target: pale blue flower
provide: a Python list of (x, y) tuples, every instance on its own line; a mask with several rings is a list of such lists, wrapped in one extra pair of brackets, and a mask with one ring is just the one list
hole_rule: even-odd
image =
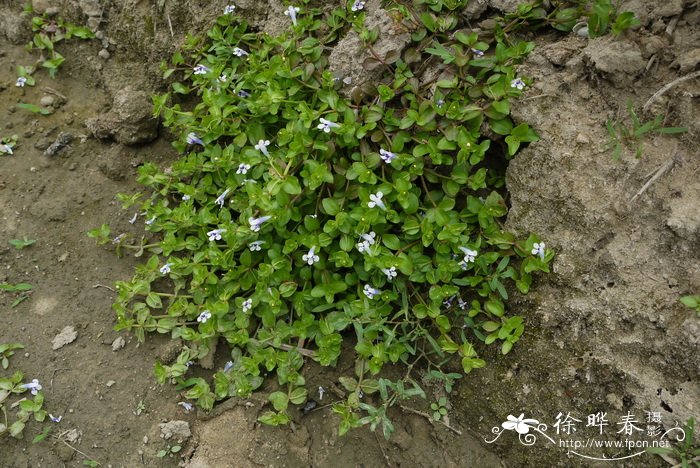
[(272, 216), (265, 216), (257, 218), (251, 217), (250, 217), (248, 221), (250, 226), (250, 228), (253, 232), (257, 232), (259, 231), (262, 224), (272, 218), (270, 217)]
[(138, 213), (134, 213), (133, 217), (129, 220), (129, 223), (133, 225), (136, 221), (138, 216)]
[(478, 49), (472, 48), (471, 47), (471, 51), (475, 57), (482, 57), (484, 56), (484, 52)]
[(461, 310), (466, 310), (466, 309), (468, 305), (466, 301), (462, 300), (462, 299), (460, 296), (458, 299), (458, 305)]
[(182, 196), (182, 200), (185, 201), (186, 201), (190, 200), (191, 196), (186, 194)]
[(320, 124), (318, 124), (317, 128), (325, 132), (326, 133), (330, 133), (332, 127), (333, 128), (338, 128), (341, 126), (340, 125), (334, 122), (332, 122), (324, 118), (320, 118)]
[(205, 323), (210, 319), (212, 315), (210, 311), (206, 310), (205, 310), (198, 316), (197, 321), (201, 323)]
[(376, 233), (372, 231), (361, 235), (361, 241), (357, 244), (357, 248), (360, 253), (364, 253), (364, 252), (369, 250), (371, 245), (375, 245)]
[(156, 216), (154, 216), (150, 219), (145, 221), (145, 224), (150, 226), (151, 225), (155, 222), (156, 218)]
[(438, 108), (442, 108), (444, 106), (445, 102), (443, 99), (438, 99), (436, 102), (436, 104)]
[(207, 73), (211, 71), (209, 68), (203, 65), (199, 64), (194, 67), (193, 72), (196, 75), (202, 75)]
[(253, 241), (255, 242), (251, 242), (248, 247), (249, 247), (250, 251), (260, 251), (261, 249), (261, 245), (265, 243), (264, 241)]
[(364, 9), (365, 4), (366, 2), (359, 0), (355, 0), (351, 7), (351, 11), (356, 12)]
[(532, 256), (533, 255), (539, 256), (541, 260), (544, 260), (545, 254), (545, 244), (546, 243), (543, 242), (539, 243), (534, 243), (531, 252)]
[(252, 299), (249, 298), (244, 301), (242, 305), (242, 309), (244, 313), (249, 311), (252, 307)]
[(219, 205), (222, 209), (223, 207), (225, 202), (225, 198), (230, 191), (230, 189), (226, 189), (215, 201), (215, 204)]
[(196, 133), (192, 132), (190, 132), (187, 136), (185, 141), (189, 144), (198, 144), (202, 146), (204, 146), (204, 144), (202, 140), (198, 137)]
[(233, 50), (233, 54), (239, 57), (241, 57), (249, 55), (250, 54), (246, 51), (238, 47), (235, 47)]
[(267, 149), (267, 146), (271, 145), (269, 140), (262, 140), (262, 139), (255, 145), (255, 149), (261, 152), (265, 155), (269, 157), (269, 153)]
[(250, 97), (250, 93), (246, 92), (248, 91), (240, 90), (237, 94), (239, 97), (244, 98)]
[(291, 21), (292, 21), (293, 25), (297, 26), (297, 21), (296, 14), (301, 10), (297, 7), (290, 6), (285, 10), (284, 14), (290, 17)]
[(516, 88), (519, 90), (523, 90), (524, 89), (526, 85), (522, 79), (520, 78), (515, 78), (515, 79), (511, 81), (511, 87)]
[(16, 82), (16, 86), (19, 87), (24, 87), (27, 81), (27, 78), (22, 76), (21, 76), (17, 78)]
[(183, 407), (184, 411), (187, 413), (188, 413), (193, 409), (193, 405), (191, 403), (185, 402), (178, 402), (177, 404)]
[(33, 379), (32, 382), (25, 384), (20, 385), (21, 388), (28, 389), (30, 390), (32, 395), (37, 395), (38, 391), (42, 390), (42, 387), (39, 382), (38, 379)]
[(395, 153), (382, 149), (379, 151), (381, 159), (388, 164), (392, 162), (397, 156)]
[(53, 415), (49, 413), (49, 417), (51, 421), (55, 423), (59, 423), (62, 419), (62, 417), (61, 415), (57, 416), (53, 416)]
[(165, 275), (171, 272), (171, 269), (172, 263), (166, 263), (165, 265), (161, 267), (159, 271), (160, 271), (161, 274)]
[(217, 241), (222, 239), (222, 238), (221, 234), (226, 232), (226, 229), (214, 229), (214, 230), (207, 232), (207, 234), (209, 241)]
[(125, 235), (127, 234), (123, 233), (111, 240), (112, 244), (118, 244), (127, 236)]
[(469, 264), (474, 262), (476, 257), (479, 253), (475, 250), (472, 250), (468, 248), (460, 246), (459, 248), (465, 255), (462, 262), (459, 264), (462, 269), (466, 270)]
[(232, 4), (231, 5), (227, 5), (224, 9), (224, 14), (226, 14), (226, 15), (234, 13), (236, 6)]
[(370, 197), (370, 201), (368, 203), (368, 207), (370, 208), (379, 207), (384, 210), (386, 210), (387, 209), (385, 205), (382, 200), (384, 194), (380, 191), (375, 194), (370, 194), (369, 199)]
[(222, 83), (226, 83), (227, 79), (227, 75), (225, 74), (221, 74), (218, 79), (219, 82)]
[(375, 296), (381, 293), (381, 291), (372, 287), (371, 285), (367, 284), (364, 287), (363, 292), (369, 299), (373, 299), (374, 297)]
[(308, 253), (302, 256), (302, 260), (307, 263), (311, 266), (312, 265), (320, 260), (319, 256), (315, 254), (315, 247), (311, 247)]
[(233, 362), (231, 361), (227, 361), (224, 366), (223, 371), (225, 373), (229, 371), (233, 368)]
[(2, 144), (4, 145), (0, 145), (0, 152), (2, 152), (11, 155), (13, 154), (13, 150), (11, 146), (8, 144)]
[(397, 277), (397, 272), (396, 267), (393, 267), (393, 266), (388, 269), (381, 269), (382, 272), (387, 276), (387, 280), (390, 281)]

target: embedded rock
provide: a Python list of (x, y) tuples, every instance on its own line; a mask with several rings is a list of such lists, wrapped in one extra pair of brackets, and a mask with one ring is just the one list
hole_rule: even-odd
[(150, 96), (147, 92), (139, 90), (132, 86), (128, 86), (115, 94), (111, 110), (99, 116), (86, 121), (87, 128), (99, 139), (112, 139), (117, 142), (127, 145), (132, 145), (146, 143), (154, 140), (158, 134), (158, 122), (153, 117), (151, 111), (152, 107)]
[(183, 441), (188, 439), (191, 437), (191, 433), (189, 424), (187, 421), (179, 420), (173, 420), (166, 423), (160, 423), (161, 433), (161, 437), (167, 440), (174, 439), (178, 441)]
[(57, 350), (61, 348), (66, 345), (71, 343), (77, 339), (77, 332), (73, 326), (65, 326), (59, 334), (55, 336), (52, 342), (52, 349)]
[(642, 56), (642, 52), (637, 44), (628, 42), (616, 41), (611, 42), (606, 38), (598, 38), (590, 41), (584, 51), (584, 55), (597, 71), (610, 75), (609, 78), (614, 82), (627, 84), (644, 70), (646, 63)]

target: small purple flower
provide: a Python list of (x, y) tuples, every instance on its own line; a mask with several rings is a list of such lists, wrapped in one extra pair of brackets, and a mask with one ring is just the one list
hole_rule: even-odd
[(206, 310), (205, 310), (198, 316), (197, 321), (201, 323), (205, 323), (210, 319), (212, 315), (210, 311)]
[(368, 203), (368, 207), (370, 208), (379, 207), (384, 210), (386, 211), (386, 207), (382, 200), (384, 194), (380, 191), (375, 194), (370, 194), (369, 199), (370, 197), (370, 201)]
[(251, 242), (248, 247), (249, 247), (250, 251), (260, 251), (261, 249), (261, 245), (264, 244), (264, 241), (253, 241), (255, 242)]
[(205, 66), (200, 64), (201, 65), (196, 65), (193, 70), (194, 75), (202, 75), (207, 73), (211, 71), (208, 67)]
[(472, 48), (471, 47), (471, 51), (475, 57), (482, 57), (484, 56), (484, 52), (478, 49)]
[(265, 155), (269, 157), (269, 153), (267, 149), (267, 146), (271, 145), (269, 140), (262, 140), (262, 139), (255, 145), (255, 149), (261, 152)]
[(243, 174), (243, 175), (247, 174), (248, 170), (252, 169), (251, 168), (251, 165), (243, 163), (241, 163), (238, 168), (236, 172), (236, 174)]
[(382, 149), (379, 151), (381, 159), (388, 164), (392, 162), (397, 156), (395, 153)]
[(318, 124), (317, 128), (325, 132), (326, 133), (330, 133), (332, 127), (333, 128), (338, 128), (341, 126), (340, 125), (334, 122), (328, 120), (324, 118), (320, 118), (320, 124)]
[(526, 85), (522, 79), (520, 78), (515, 78), (515, 79), (511, 81), (511, 87), (515, 88), (519, 90), (523, 90), (524, 89)]
[(238, 91), (237, 95), (242, 98), (246, 98), (250, 97), (250, 93), (246, 92), (248, 91), (241, 90), (239, 91)]
[(231, 361), (227, 361), (224, 366), (223, 371), (225, 373), (229, 371), (233, 368), (233, 362)]
[(198, 145), (204, 146), (204, 144), (202, 140), (198, 137), (196, 133), (192, 132), (188, 134), (186, 138), (186, 142), (189, 144), (200, 144)]
[(160, 268), (160, 270), (159, 270), (162, 275), (166, 275), (171, 272), (171, 268), (172, 264), (170, 263), (166, 263), (165, 265)]
[(252, 300), (250, 297), (243, 302), (242, 307), (243, 312), (248, 312), (252, 307)]
[(248, 221), (250, 226), (250, 228), (253, 232), (257, 232), (259, 231), (262, 224), (272, 218), (270, 217), (272, 216), (265, 216), (257, 218), (251, 217), (250, 217)]
[(392, 267), (388, 269), (381, 269), (382, 272), (387, 276), (387, 280), (390, 281), (397, 277), (397, 272), (396, 267)]
[(19, 87), (24, 87), (27, 81), (27, 78), (22, 76), (21, 76), (17, 78), (16, 82), (16, 86)]
[(55, 423), (59, 423), (62, 419), (62, 415), (56, 416), (51, 415), (53, 414), (49, 414), (49, 417), (51, 421)]
[(187, 413), (188, 413), (193, 409), (193, 405), (191, 403), (185, 402), (178, 402), (177, 404), (183, 407), (184, 411)]
[(541, 260), (544, 260), (545, 254), (545, 244), (546, 243), (543, 242), (539, 243), (534, 243), (531, 252), (532, 256), (533, 255), (539, 256)]
[(302, 260), (307, 263), (311, 266), (312, 265), (320, 260), (319, 256), (315, 254), (315, 247), (311, 247), (308, 253), (302, 256)]
[(295, 27), (297, 25), (297, 21), (296, 14), (301, 10), (297, 7), (289, 6), (284, 12), (285, 15), (289, 16), (292, 22)]
[(224, 14), (226, 15), (234, 13), (236, 6), (232, 4), (231, 5), (227, 5), (224, 9)]
[(250, 54), (246, 51), (238, 47), (235, 47), (233, 50), (233, 54), (239, 57), (241, 57), (249, 55)]
[(219, 205), (222, 209), (223, 208), (225, 200), (225, 198), (230, 191), (230, 189), (226, 189), (215, 201), (215, 204)]
[(42, 390), (42, 387), (39, 382), (38, 379), (33, 379), (32, 382), (25, 384), (20, 385), (21, 388), (28, 389), (30, 390), (32, 395), (37, 395), (38, 391)]
[(372, 287), (371, 285), (367, 284), (364, 287), (363, 292), (369, 299), (373, 299), (375, 295), (377, 295), (381, 293), (381, 291)]
[(214, 229), (214, 230), (207, 232), (207, 234), (209, 241), (217, 241), (222, 239), (222, 235), (221, 234), (226, 232), (226, 229)]
[(366, 2), (359, 0), (355, 0), (351, 7), (351, 11), (356, 12), (364, 9), (365, 4)]

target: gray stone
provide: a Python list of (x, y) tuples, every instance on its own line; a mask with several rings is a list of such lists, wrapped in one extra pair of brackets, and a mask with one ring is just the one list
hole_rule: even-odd
[(188, 440), (191, 436), (191, 433), (188, 421), (178, 420), (173, 420), (166, 423), (160, 423), (161, 436), (166, 440), (173, 439), (180, 441)]

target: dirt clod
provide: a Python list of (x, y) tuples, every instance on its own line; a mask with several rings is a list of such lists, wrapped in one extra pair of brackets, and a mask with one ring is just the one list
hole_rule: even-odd
[(66, 345), (71, 343), (77, 339), (78, 334), (74, 326), (65, 326), (58, 335), (55, 336), (52, 342), (52, 349), (57, 350), (61, 348)]
[(161, 432), (161, 437), (167, 440), (174, 439), (183, 441), (188, 439), (191, 437), (191, 433), (189, 424), (187, 421), (179, 420), (175, 420), (160, 424)]
[(146, 143), (154, 140), (157, 136), (158, 125), (151, 112), (150, 94), (131, 86), (127, 86), (115, 94), (111, 110), (97, 117), (88, 119), (85, 124), (95, 137), (102, 139), (112, 139), (121, 144), (132, 145)]

